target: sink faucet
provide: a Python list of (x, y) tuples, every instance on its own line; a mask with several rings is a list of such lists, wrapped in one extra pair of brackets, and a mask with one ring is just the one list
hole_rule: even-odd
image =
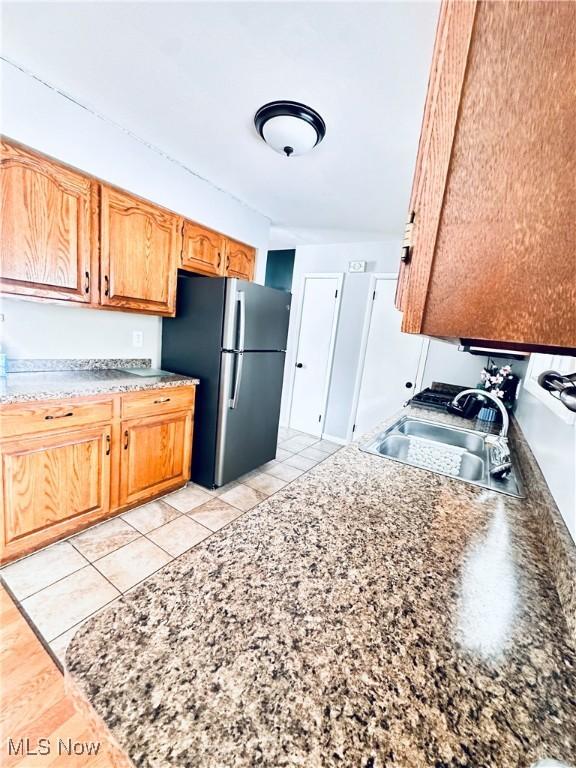
[(509, 418), (507, 410), (500, 399), (489, 391), (471, 388), (462, 391), (456, 395), (452, 402), (454, 406), (464, 395), (470, 394), (474, 394), (488, 399), (495, 403), (499, 410), (502, 416), (502, 427), (500, 431), (500, 436), (503, 440), (507, 440), (507, 435), (509, 427)]
[(457, 404), (458, 400), (468, 394), (474, 394), (494, 402), (500, 411), (502, 418), (502, 425), (499, 436), (494, 445), (490, 471), (490, 475), (498, 479), (502, 479), (508, 476), (512, 468), (512, 466), (507, 436), (509, 427), (509, 418), (508, 413), (504, 405), (500, 399), (489, 391), (471, 388), (462, 391), (456, 395), (452, 402), (453, 406)]

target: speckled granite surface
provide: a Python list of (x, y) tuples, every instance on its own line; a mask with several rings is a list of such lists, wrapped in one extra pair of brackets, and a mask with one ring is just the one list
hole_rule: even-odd
[(8, 372), (13, 373), (47, 371), (109, 369), (116, 369), (133, 368), (142, 369), (151, 367), (151, 359), (147, 358), (113, 359), (96, 358), (86, 359), (44, 359), (28, 358), (26, 359), (9, 359), (7, 364)]
[(529, 497), (521, 501), (363, 453), (355, 445), (345, 448), (175, 562), (81, 628), (67, 651), (68, 681), (92, 703), (137, 766), (219, 768), (250, 766), (319, 766), (427, 768), (526, 768), (543, 756), (576, 763), (576, 658), (548, 565), (530, 477), (525, 477)]
[(542, 537), (548, 553), (549, 563), (571, 635), (576, 649), (576, 545), (570, 534), (559, 510), (551, 495), (534, 456), (525, 440), (520, 440), (518, 444), (518, 454), (523, 467), (527, 467), (532, 480), (532, 495), (535, 512), (538, 518)]
[(198, 379), (170, 373), (143, 377), (125, 370), (118, 370), (110, 368), (96, 368), (84, 370), (53, 370), (33, 372), (9, 373), (7, 377), (0, 379), (0, 404), (5, 404), (88, 395), (136, 391), (148, 389), (181, 386), (192, 386), (200, 383)]

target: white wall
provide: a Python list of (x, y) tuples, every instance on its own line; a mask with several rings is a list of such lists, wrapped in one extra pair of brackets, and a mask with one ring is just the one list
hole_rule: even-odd
[[(344, 283), (325, 427), (327, 435), (345, 440), (353, 401), (354, 384), (359, 361), (361, 335), (368, 296), (370, 272), (393, 272), (397, 269), (401, 242), (391, 239), (386, 241), (300, 246), (296, 248), (293, 281), (293, 301), (289, 333), (281, 417), (281, 422), (288, 425), (292, 382), (297, 344), (297, 326), (302, 296), (303, 276), (308, 273), (344, 272)], [(533, 451), (570, 532), (576, 541), (576, 427), (561, 420), (541, 402), (521, 387), (516, 413), (520, 426)], [(430, 341), (422, 385), (423, 389), (435, 381), (474, 387), (478, 384), (482, 367), (486, 364), (488, 358), (459, 351), (456, 345), (434, 339)], [(366, 274), (352, 274), (347, 272), (349, 260), (364, 260), (368, 262)], [(516, 374), (524, 378), (526, 361), (498, 359), (497, 364), (511, 363)]]
[[(191, 171), (143, 143), (119, 127), (67, 98), (6, 62), (0, 61), (2, 133), (80, 169), (250, 244), (258, 249), (256, 279), (263, 283), (270, 221), (233, 197), (197, 176)], [(47, 304), (36, 304), (17, 299), (6, 301), (3, 309), (9, 356), (49, 357), (116, 357), (151, 356), (157, 363), (160, 344), (160, 320), (154, 317)], [(144, 330), (145, 347), (135, 350), (131, 345), (131, 329)]]
[[(48, 305), (36, 302), (8, 298), (1, 301), (1, 311), (5, 318), (2, 329), (2, 346), (9, 359), (36, 358), (60, 359), (65, 358), (151, 358), (153, 368), (160, 365), (161, 319), (158, 317), (132, 313), (92, 310), (70, 305)], [(134, 347), (132, 341), (132, 331), (140, 331), (142, 335), (142, 347)]]
[[(300, 246), (296, 248), (293, 278), (293, 300), (289, 333), (281, 417), (281, 422), (286, 425), (289, 421), (292, 378), (297, 347), (297, 325), (301, 303), (303, 279), (306, 273), (337, 272), (345, 273), (325, 426), (325, 434), (341, 439), (346, 439), (353, 403), (355, 379), (359, 361), (361, 339), (365, 313), (369, 298), (370, 274), (375, 272), (392, 273), (397, 272), (402, 240), (392, 238), (381, 241)], [(480, 371), (487, 359), (459, 352), (457, 346), (432, 339), (429, 348), (423, 386), (428, 386), (433, 380), (472, 386), (478, 382)], [(348, 273), (348, 263), (352, 260), (367, 261), (367, 273)]]
[(428, 387), (435, 381), (464, 386), (475, 387), (480, 380), (480, 373), (487, 361), (486, 357), (473, 355), (459, 351), (457, 345), (439, 340), (431, 339), (426, 362), (422, 384), (422, 388)]
[[(368, 292), (370, 272), (389, 272), (397, 269), (401, 243), (397, 239), (379, 242), (300, 246), (296, 248), (292, 286), (293, 298), (288, 339), (281, 418), (281, 423), (288, 423), (291, 394), (291, 386), (297, 348), (297, 324), (300, 312), (304, 274), (308, 273), (345, 272), (336, 341), (330, 390), (324, 428), (325, 433), (345, 439), (354, 391), (355, 376), (359, 355), (359, 342), (361, 335)], [(366, 273), (353, 274), (347, 273), (349, 260), (364, 260), (368, 262)]]
[(576, 543), (576, 425), (571, 425), (561, 419), (542, 402), (522, 387), (516, 414), (519, 424), (533, 452), (573, 539)]

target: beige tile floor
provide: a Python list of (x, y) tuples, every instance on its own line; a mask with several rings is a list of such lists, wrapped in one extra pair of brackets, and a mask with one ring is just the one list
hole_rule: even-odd
[(0, 574), (55, 654), (62, 660), (68, 644), (81, 624), (219, 529), (253, 508), (341, 448), (337, 444), (285, 428), (280, 428), (276, 459), (222, 488), (210, 491), (190, 483), (184, 488), (92, 527), (66, 540), (58, 542), (1, 569)]

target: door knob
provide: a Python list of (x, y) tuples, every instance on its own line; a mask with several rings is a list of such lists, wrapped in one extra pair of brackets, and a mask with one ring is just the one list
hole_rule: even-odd
[(296, 363), (296, 368), (303, 368), (303, 364), (301, 363)]

